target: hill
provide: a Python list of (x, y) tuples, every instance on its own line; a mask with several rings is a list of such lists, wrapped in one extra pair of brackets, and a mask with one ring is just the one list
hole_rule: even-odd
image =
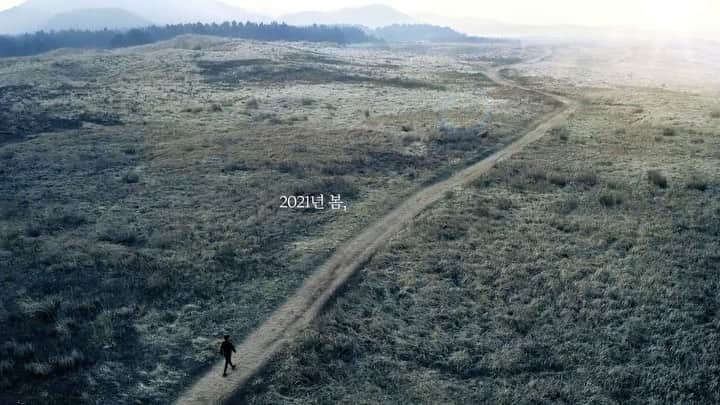
[(43, 30), (50, 31), (55, 30), (55, 31), (71, 29), (80, 30), (94, 30), (128, 28), (133, 28), (152, 25), (152, 22), (135, 14), (122, 9), (85, 9), (66, 12), (57, 14), (44, 24)]
[[(67, 13), (87, 16), (88, 10), (93, 10), (97, 17), (103, 13), (96, 10), (123, 10), (124, 15), (118, 20), (122, 25), (128, 22), (127, 18), (130, 14), (155, 24), (163, 24), (197, 22), (218, 22), (231, 20), (244, 21), (267, 21), (271, 18), (230, 6), (218, 0), (208, 0), (201, 3), (195, 2), (186, 2), (179, 0), (156, 0), (151, 2), (139, 0), (71, 0), (60, 2), (49, 0), (29, 0), (22, 4), (0, 13), (0, 34), (17, 34), (37, 31), (46, 28), (48, 24), (52, 24), (58, 19), (67, 22)], [(107, 28), (126, 28), (127, 26), (112, 24)], [(71, 19), (79, 17), (75, 15)]]
[(474, 42), (483, 40), (482, 38), (469, 36), (454, 30), (448, 27), (443, 27), (427, 24), (396, 24), (388, 26), (381, 27), (371, 31), (369, 33), (379, 39), (391, 42)]

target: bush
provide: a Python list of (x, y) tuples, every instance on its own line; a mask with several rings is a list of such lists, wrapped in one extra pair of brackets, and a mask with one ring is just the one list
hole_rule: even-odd
[(662, 134), (664, 136), (669, 137), (677, 135), (676, 134), (676, 130), (673, 128), (667, 127), (663, 129)]
[(191, 107), (187, 107), (182, 110), (182, 112), (191, 113), (199, 113), (203, 111), (203, 107), (199, 106), (193, 106)]
[(29, 299), (21, 300), (18, 304), (21, 311), (26, 317), (47, 322), (53, 321), (56, 317), (60, 307), (60, 304), (58, 300), (51, 298), (43, 301), (36, 301)]
[(715, 110), (710, 113), (710, 117), (714, 119), (720, 119), (720, 110)]
[(128, 184), (133, 184), (138, 183), (140, 179), (139, 175), (136, 172), (132, 171), (124, 174), (122, 177), (123, 182), (127, 183)]
[(145, 285), (145, 289), (149, 292), (158, 293), (165, 291), (168, 287), (170, 283), (166, 275), (160, 271), (154, 271), (147, 277)]
[(599, 200), (600, 204), (606, 207), (613, 207), (621, 205), (624, 201), (624, 197), (621, 193), (612, 191), (614, 192), (605, 192), (600, 195)]
[(50, 359), (50, 364), (54, 366), (60, 370), (71, 370), (75, 369), (80, 366), (85, 359), (84, 355), (74, 348), (69, 355), (55, 356)]
[(551, 130), (552, 135), (557, 137), (561, 142), (567, 142), (569, 139), (569, 134), (570, 136), (569, 130), (565, 127), (556, 127)]
[(552, 184), (560, 187), (564, 187), (566, 186), (568, 182), (565, 176), (559, 173), (551, 173), (547, 178), (548, 181)]
[(47, 363), (37, 362), (32, 362), (25, 365), (24, 369), (34, 376), (39, 377), (48, 377), (52, 373), (53, 369), (51, 365)]
[(650, 183), (655, 185), (663, 189), (668, 187), (668, 180), (660, 171), (656, 170), (649, 170), (647, 173), (647, 178)]
[(309, 106), (313, 105), (316, 101), (314, 99), (310, 98), (302, 98), (301, 100), (301, 104), (304, 106)]
[(11, 342), (6, 342), (3, 346), (3, 350), (9, 354), (17, 359), (22, 359), (27, 357), (34, 353), (34, 346), (30, 342), (24, 343), (18, 343), (14, 341), (9, 341)]
[(308, 195), (312, 196), (325, 195), (341, 195), (343, 201), (348, 202), (345, 200), (356, 196), (358, 192), (357, 188), (349, 181), (345, 177), (339, 176), (329, 178), (312, 180), (297, 185), (293, 191), (293, 195)]
[(291, 174), (298, 177), (304, 177), (306, 170), (304, 166), (301, 163), (293, 161), (282, 161), (275, 166), (275, 169), (282, 173), (287, 174)]
[(122, 152), (127, 155), (135, 155), (137, 152), (136, 148), (133, 146), (127, 146), (122, 148)]
[(127, 225), (115, 224), (111, 223), (100, 226), (97, 232), (97, 238), (101, 241), (130, 246), (138, 243), (140, 239), (138, 230), (133, 227)]
[(246, 105), (246, 108), (251, 109), (258, 109), (259, 107), (259, 103), (257, 99), (253, 97), (248, 100), (245, 105)]
[(506, 211), (510, 210), (515, 207), (513, 201), (507, 198), (500, 198), (497, 202), (496, 206), (497, 206), (498, 210), (502, 211)]
[(0, 376), (7, 375), (11, 372), (14, 367), (14, 361), (5, 359), (0, 361)]
[(706, 191), (708, 187), (708, 181), (704, 178), (699, 175), (694, 175), (687, 184), (688, 188), (700, 191)]
[(210, 112), (219, 112), (223, 111), (222, 105), (215, 103), (211, 105), (209, 109)]
[(223, 167), (222, 172), (225, 173), (230, 173), (240, 171), (247, 171), (249, 168), (245, 162), (243, 161), (235, 161), (233, 162), (228, 163)]
[(598, 183), (598, 177), (595, 172), (589, 171), (588, 169), (577, 174), (574, 180), (576, 183), (585, 185), (589, 187), (595, 187)]
[(556, 204), (556, 212), (563, 215), (567, 215), (571, 213), (577, 209), (580, 205), (579, 201), (575, 198), (571, 198), (560, 202)]

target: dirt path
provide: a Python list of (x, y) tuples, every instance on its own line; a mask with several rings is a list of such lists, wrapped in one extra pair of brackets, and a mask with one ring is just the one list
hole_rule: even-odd
[(335, 292), (380, 248), (399, 231), (429, 206), (443, 197), (446, 192), (463, 186), (482, 176), (499, 163), (506, 160), (542, 136), (554, 127), (562, 125), (575, 105), (573, 101), (561, 96), (546, 93), (516, 85), (502, 78), (497, 71), (486, 73), (496, 84), (538, 93), (551, 97), (562, 103), (562, 107), (536, 121), (522, 138), (483, 160), (459, 172), (446, 180), (421, 190), (345, 245), (337, 250), (333, 256), (311, 276), (305, 282), (300, 289), (279, 308), (237, 348), (236, 359), (239, 367), (225, 378), (221, 377), (224, 361), (219, 362), (176, 400), (177, 405), (193, 405), (222, 404), (232, 397), (281, 347), (308, 326)]

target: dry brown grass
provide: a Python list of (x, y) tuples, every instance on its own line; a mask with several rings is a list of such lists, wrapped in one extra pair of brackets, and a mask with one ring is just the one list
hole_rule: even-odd
[[(413, 57), (388, 66), (398, 51), (231, 41), (207, 43), (190, 53), (170, 43), (112, 53), (80, 52), (8, 62), (0, 66), (0, 86), (20, 86), (0, 94), (0, 104), (17, 95), (26, 109), (22, 119), (33, 132), (0, 147), (3, 179), (0, 183), (0, 266), (5, 270), (2, 321), (11, 325), (0, 331), (1, 355), (17, 365), (2, 377), (0, 401), (63, 402), (67, 393), (99, 403), (123, 396), (132, 402), (165, 403), (191, 380), (188, 370), (200, 371), (214, 359), (216, 337), (229, 328), (237, 341), (281, 303), (330, 252), (415, 190), (471, 163), (510, 142), (536, 117), (551, 109), (546, 99), (511, 90), (490, 87), (475, 76), (459, 75), (457, 81), (443, 82), (444, 73), (464, 69), (459, 60), (422, 49)], [(280, 211), (280, 195), (292, 193), (341, 193), (349, 206), (349, 213)], [(439, 142), (441, 121), (463, 136)], [(470, 133), (480, 121), (492, 129), (484, 136)], [(257, 75), (232, 75), (261, 63)], [(494, 104), (504, 106), (497, 115), (487, 110)], [(57, 292), (56, 302), (48, 301), (48, 291)]]
[[(565, 144), (551, 135), (471, 188), (452, 193), (395, 238), (391, 246), (376, 255), (306, 335), (276, 358), (237, 400), (252, 404), (323, 402), (434, 403), (621, 402), (631, 398), (641, 402), (720, 402), (719, 392), (696, 375), (712, 375), (717, 367), (714, 354), (720, 350), (715, 333), (706, 329), (716, 306), (715, 287), (720, 281), (712, 269), (720, 224), (717, 152), (720, 140), (709, 135), (701, 151), (691, 141), (691, 130), (712, 134), (716, 127), (676, 128), (672, 137), (656, 143), (658, 121), (628, 125), (628, 132), (606, 131), (607, 122), (634, 123), (630, 110), (588, 102), (568, 125), (573, 135)], [(703, 123), (701, 107), (711, 99), (680, 93), (622, 89), (586, 91), (586, 98), (614, 96), (658, 112), (670, 99), (676, 103), (668, 115), (684, 117), (684, 123)], [(677, 363), (673, 354), (684, 352), (687, 362)], [(568, 179), (563, 188), (553, 177)], [(667, 181), (664, 173), (672, 173), (673, 182)], [(660, 185), (671, 191), (658, 193)]]

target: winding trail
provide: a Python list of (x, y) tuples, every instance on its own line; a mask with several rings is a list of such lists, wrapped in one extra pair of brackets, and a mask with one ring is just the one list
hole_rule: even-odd
[(446, 192), (463, 186), (484, 175), (499, 163), (508, 159), (541, 137), (554, 127), (562, 125), (576, 105), (574, 101), (562, 96), (531, 89), (513, 83), (501, 77), (498, 70), (484, 72), (495, 84), (532, 92), (553, 98), (563, 105), (535, 121), (523, 136), (508, 146), (477, 163), (460, 171), (448, 179), (421, 190), (336, 251), (332, 257), (304, 282), (301, 288), (280, 307), (258, 328), (248, 336), (237, 348), (238, 367), (225, 378), (221, 377), (224, 361), (220, 361), (175, 400), (177, 405), (196, 405), (221, 404), (227, 401), (249, 381), (285, 343), (291, 340), (307, 327), (337, 290), (370, 259), (372, 255), (404, 227), (429, 206), (442, 198)]

